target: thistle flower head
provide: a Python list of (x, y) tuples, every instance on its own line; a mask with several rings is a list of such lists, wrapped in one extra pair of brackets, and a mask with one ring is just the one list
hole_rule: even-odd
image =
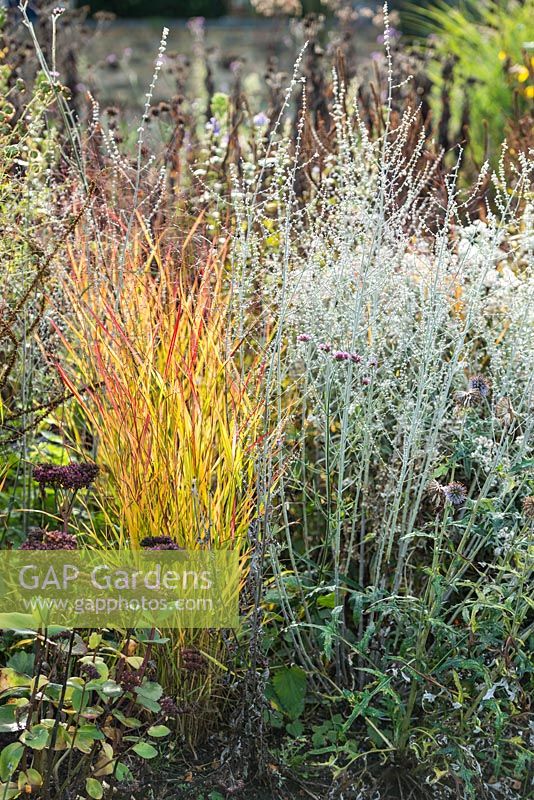
[(302, 343), (307, 343), (311, 341), (313, 337), (309, 334), (303, 333), (297, 336), (297, 342)]
[(442, 490), (446, 500), (455, 506), (460, 506), (465, 500), (467, 496), (467, 490), (464, 484), (457, 482), (453, 482), (444, 486)]
[(471, 392), (477, 393), (481, 399), (486, 399), (490, 393), (491, 385), (488, 379), (481, 375), (475, 375), (470, 377), (468, 383), (470, 393)]

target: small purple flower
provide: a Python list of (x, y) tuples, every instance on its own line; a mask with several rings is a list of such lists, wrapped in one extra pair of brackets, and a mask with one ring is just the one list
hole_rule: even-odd
[(371, 356), (373, 357), (370, 357), (367, 363), (368, 363), (368, 367), (373, 368), (377, 368), (378, 364), (378, 361), (376, 357), (375, 356)]
[(270, 120), (268, 116), (264, 112), (260, 112), (253, 117), (253, 122), (256, 127), (262, 127), (267, 126)]
[(349, 355), (349, 359), (354, 363), (358, 364), (362, 362), (362, 356), (356, 353), (350, 353)]
[(97, 680), (100, 678), (100, 674), (97, 668), (92, 664), (83, 664), (80, 670), (80, 675), (90, 680)]
[(170, 717), (176, 717), (180, 713), (180, 709), (172, 698), (168, 696), (163, 696), (159, 702), (162, 714), (167, 718)]
[(362, 379), (362, 384), (365, 386), (367, 386), (371, 384), (371, 378), (368, 376), (364, 376)]
[(159, 536), (149, 536), (141, 540), (140, 544), (143, 549), (158, 550), (180, 550), (182, 549), (171, 537), (164, 535)]
[(455, 506), (460, 506), (465, 500), (467, 496), (467, 489), (461, 482), (453, 482), (443, 487), (443, 493), (447, 501), (448, 501)]
[(206, 128), (211, 131), (216, 137), (221, 131), (221, 127), (219, 121), (213, 115), (206, 124)]
[(52, 14), (54, 17), (58, 17), (64, 13), (66, 8), (58, 6), (52, 10)]
[(326, 353), (330, 353), (332, 349), (332, 345), (331, 345), (327, 343), (321, 343), (317, 346), (319, 350)]
[(311, 341), (312, 340), (312, 336), (308, 334), (302, 333), (304, 334), (299, 334), (297, 337), (297, 342), (302, 343), (307, 343)]
[(350, 360), (351, 356), (351, 354), (346, 351), (337, 350), (339, 351), (334, 351), (333, 356), (332, 356), (335, 361), (345, 361)]
[(200, 39), (204, 35), (205, 23), (206, 22), (205, 18), (201, 16), (197, 16), (192, 18), (188, 20), (187, 25), (189, 30), (196, 38)]
[(81, 463), (73, 463), (66, 466), (59, 466), (52, 464), (39, 464), (34, 466), (33, 471), (33, 477), (39, 484), (42, 489), (46, 486), (60, 487), (66, 489), (77, 490), (88, 487), (94, 482), (98, 474), (99, 470), (97, 465), (85, 462)]
[(119, 681), (120, 684), (124, 691), (128, 692), (132, 692), (141, 685), (142, 679), (136, 672), (137, 671), (129, 670), (123, 673)]
[(77, 541), (75, 536), (61, 531), (55, 531), (49, 532), (39, 528), (30, 529), (27, 540), (21, 546), (20, 550), (31, 551), (36, 550), (40, 551), (55, 550), (77, 550)]

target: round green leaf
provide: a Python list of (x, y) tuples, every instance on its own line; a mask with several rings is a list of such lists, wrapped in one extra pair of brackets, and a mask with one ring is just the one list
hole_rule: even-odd
[(149, 728), (148, 731), (148, 735), (152, 736), (157, 738), (166, 736), (172, 732), (167, 726), (163, 725), (157, 725)]
[(86, 791), (89, 796), (95, 800), (100, 800), (103, 796), (103, 789), (102, 785), (99, 781), (94, 778), (86, 778)]
[(151, 759), (157, 756), (158, 752), (156, 748), (149, 744), (145, 742), (138, 742), (132, 749), (136, 754), (142, 758), (147, 759)]

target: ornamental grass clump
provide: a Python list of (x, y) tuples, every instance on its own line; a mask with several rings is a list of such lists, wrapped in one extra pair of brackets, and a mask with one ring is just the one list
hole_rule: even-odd
[[(258, 470), (265, 425), (264, 403), (260, 392), (261, 366), (255, 356), (241, 350), (242, 343), (232, 336), (228, 309), (230, 296), (223, 279), (226, 246), (200, 246), (195, 260), (186, 257), (188, 242), (181, 251), (155, 242), (138, 219), (125, 248), (121, 239), (105, 247), (103, 260), (94, 268), (89, 245), (81, 229), (71, 247), (71, 262), (63, 290), (70, 301), (70, 314), (59, 322), (66, 354), (56, 365), (77, 404), (71, 415), (70, 430), (79, 442), (86, 427), (94, 438), (100, 473), (96, 497), (103, 522), (92, 536), (96, 545), (163, 550), (233, 549), (239, 552), (243, 583), (248, 572), (248, 530), (261, 505)], [(176, 718), (177, 727), (190, 745), (207, 734), (227, 700), (227, 690), (219, 685), (228, 655), (224, 637), (217, 631), (166, 631), (167, 645), (156, 653), (159, 680), (180, 706), (192, 709)], [(180, 653), (196, 651), (206, 668), (197, 671), (186, 668)]]
[[(86, 422), (98, 437), (98, 460), (108, 484), (102, 511), (108, 523), (108, 540), (138, 548), (143, 540), (166, 536), (184, 548), (212, 547), (246, 549), (246, 533), (256, 509), (255, 447), (261, 431), (262, 417), (255, 364), (250, 363), (247, 376), (241, 376), (234, 361), (238, 343), (229, 339), (227, 324), (227, 302), (220, 269), (225, 253), (207, 250), (196, 264), (182, 265), (144, 234), (145, 239), (127, 250), (123, 266), (119, 246), (109, 247), (105, 261), (95, 272), (84, 256), (85, 242), (77, 240), (65, 289), (71, 302), (73, 318), (65, 320), (67, 359), (57, 365), (67, 386), (75, 395)], [(117, 275), (120, 270), (122, 289), (117, 290)]]

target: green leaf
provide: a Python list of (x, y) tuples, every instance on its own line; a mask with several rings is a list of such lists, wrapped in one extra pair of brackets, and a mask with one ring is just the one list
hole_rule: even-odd
[(138, 703), (144, 707), (156, 713), (161, 709), (157, 702), (163, 693), (163, 689), (158, 683), (152, 682), (147, 682), (135, 690), (137, 696), (136, 698)]
[(29, 747), (35, 750), (42, 750), (47, 746), (49, 737), (49, 732), (46, 727), (39, 725), (35, 725), (29, 730), (25, 731), (21, 736), (21, 741)]
[(154, 701), (158, 701), (163, 694), (163, 690), (161, 686), (157, 683), (153, 682), (146, 682), (136, 689), (136, 693), (140, 696), (147, 698)]
[(73, 747), (83, 753), (87, 754), (91, 753), (95, 741), (105, 739), (104, 734), (94, 725), (90, 724), (81, 726), (76, 733), (73, 745)]
[(142, 665), (145, 659), (141, 656), (130, 656), (125, 659), (126, 661), (133, 669), (138, 670)]
[(172, 732), (167, 726), (163, 725), (157, 725), (149, 728), (147, 732), (150, 736), (158, 738), (166, 736)]
[(107, 697), (119, 696), (125, 692), (122, 687), (113, 680), (110, 679), (105, 681), (101, 684), (96, 687), (99, 693), (104, 695)]
[(24, 751), (24, 746), (19, 742), (14, 742), (3, 748), (0, 754), (0, 779), (3, 781), (7, 781), (15, 772), (18, 766)]
[(148, 743), (144, 742), (138, 742), (132, 749), (136, 754), (142, 758), (147, 759), (152, 759), (158, 755), (157, 749)]
[(293, 720), (297, 719), (302, 713), (304, 709), (306, 690), (306, 674), (304, 670), (297, 666), (293, 666), (288, 668), (284, 668), (276, 672), (273, 678), (273, 685), (276, 695), (278, 701), (282, 710)]
[(103, 789), (102, 785), (99, 781), (94, 778), (86, 778), (86, 791), (88, 795), (96, 800), (100, 800), (103, 796)]
[(12, 733), (24, 729), (26, 721), (26, 717), (21, 714), (20, 707), (14, 704), (0, 706), (0, 733)]
[(332, 592), (327, 594), (319, 596), (317, 600), (317, 605), (320, 607), (330, 608), (334, 608), (335, 604), (335, 594), (336, 593)]
[(33, 615), (12, 612), (10, 613), (0, 613), (0, 629), (14, 630), (23, 633), (34, 633), (38, 630), (39, 625)]
[(19, 651), (10, 657), (7, 662), (6, 666), (13, 669), (17, 672), (25, 675), (32, 676), (35, 659), (34, 653), (28, 653), (23, 651)]
[(26, 789), (27, 785), (33, 789), (41, 787), (43, 783), (43, 779), (40, 773), (35, 768), (29, 768), (25, 771), (19, 772), (18, 779), (18, 786), (20, 790)]
[(296, 738), (302, 736), (304, 729), (304, 725), (298, 720), (294, 721), (286, 725), (286, 731), (292, 736)]
[(124, 713), (119, 710), (114, 710), (112, 713), (114, 717), (118, 720), (124, 725), (129, 728), (137, 728), (143, 725), (141, 721), (134, 717), (126, 717)]
[(88, 645), (89, 649), (93, 650), (97, 649), (100, 644), (102, 640), (102, 635), (95, 632), (93, 632), (90, 636), (88, 641)]
[(133, 775), (131, 771), (128, 766), (121, 762), (117, 762), (115, 772), (116, 779), (120, 782), (133, 782)]
[(1, 800), (13, 800), (16, 798), (20, 797), (21, 792), (15, 784), (11, 784), (0, 782), (0, 796)]

